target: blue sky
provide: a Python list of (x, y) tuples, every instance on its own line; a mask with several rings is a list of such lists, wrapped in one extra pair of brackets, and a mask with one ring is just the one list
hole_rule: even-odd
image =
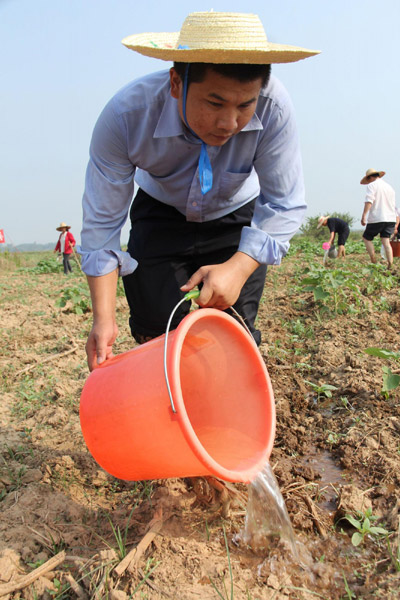
[[(400, 18), (400, 0), (334, 0), (256, 0), (246, 3), (235, 0), (213, 0), (210, 4), (189, 0), (152, 1), (116, 0), (0, 0), (0, 51), (1, 89), (0, 97), (1, 165), (0, 190), (0, 229), (4, 229), (7, 241), (16, 244), (27, 242), (47, 243), (57, 239), (56, 227), (62, 221), (67, 221), (78, 240), (81, 227), (81, 201), (91, 133), (98, 115), (109, 98), (128, 81), (144, 74), (169, 67), (170, 63), (144, 57), (125, 48), (119, 41), (126, 35), (148, 31), (178, 31), (187, 13), (204, 10), (250, 12), (260, 15), (270, 41), (320, 49), (321, 55), (296, 63), (273, 66), (273, 71), (287, 87), (294, 102), (301, 141), (309, 216), (337, 211), (348, 212), (360, 221), (365, 189), (358, 183), (369, 166), (387, 172), (386, 178), (400, 194), (400, 170), (399, 163), (400, 121), (398, 113), (400, 78), (398, 39)], [(122, 242), (128, 240), (126, 226), (123, 231)]]

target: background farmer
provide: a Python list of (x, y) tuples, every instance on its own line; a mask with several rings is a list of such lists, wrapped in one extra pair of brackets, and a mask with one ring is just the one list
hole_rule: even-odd
[(58, 252), (62, 253), (63, 257), (63, 262), (64, 274), (72, 273), (72, 268), (69, 260), (73, 252), (73, 248), (76, 244), (74, 237), (70, 231), (69, 232), (70, 227), (63, 222), (55, 229), (61, 232), (55, 248), (53, 252)]
[(350, 230), (348, 223), (340, 218), (327, 216), (321, 216), (318, 220), (317, 230), (318, 229), (323, 226), (327, 226), (330, 232), (330, 237), (328, 243), (332, 246), (334, 243), (335, 234), (338, 234), (337, 242), (338, 246), (338, 258), (342, 257), (343, 259), (345, 256), (345, 244), (349, 236)]
[[(171, 310), (188, 290), (201, 285), (199, 305), (225, 310), (232, 304), (246, 320), (258, 343), (261, 337), (254, 325), (268, 264), (279, 264), (289, 248), (289, 240), (299, 228), (306, 207), (299, 144), (290, 98), (280, 82), (270, 75), (270, 63), (293, 62), (318, 53), (304, 48), (268, 43), (261, 23), (256, 15), (211, 12), (189, 14), (179, 33), (134, 35), (122, 41), (128, 48), (149, 56), (175, 62), (171, 69), (151, 74), (128, 84), (113, 97), (101, 114), (93, 133), (83, 201), (82, 267), (87, 275), (92, 297), (94, 320), (87, 344), (88, 364), (92, 368), (110, 356), (117, 333), (115, 318), (115, 299), (118, 274), (122, 275), (130, 310), (130, 327), (135, 340), (142, 342), (163, 333)], [(120, 231), (126, 219), (134, 188), (134, 178), (139, 187), (130, 212), (131, 230), (127, 254), (120, 250)], [(190, 308), (185, 302), (172, 324), (176, 326)]]
[(393, 234), (396, 223), (395, 191), (389, 184), (381, 179), (386, 173), (383, 171), (378, 171), (371, 168), (366, 171), (366, 175), (361, 179), (360, 184), (367, 185), (366, 195), (364, 209), (361, 219), (361, 224), (366, 227), (363, 236), (363, 240), (372, 263), (376, 263), (375, 249), (372, 241), (376, 235), (380, 234), (381, 240), (389, 268), (391, 268), (393, 261), (393, 253), (390, 244), (390, 238)]

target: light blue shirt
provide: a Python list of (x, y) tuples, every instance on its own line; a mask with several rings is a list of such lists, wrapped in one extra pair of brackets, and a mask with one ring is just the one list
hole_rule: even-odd
[(126, 275), (134, 271), (138, 263), (127, 253), (120, 250), (120, 233), (128, 215), (134, 189), (134, 182), (152, 197), (175, 208), (186, 216), (187, 221), (202, 222), (215, 219), (234, 211), (253, 199), (257, 199), (251, 226), (243, 228), (238, 250), (265, 264), (279, 264), (289, 248), (289, 241), (299, 228), (306, 208), (300, 150), (291, 101), (283, 85), (272, 75), (267, 87), (261, 90), (255, 113), (243, 130), (234, 136), (223, 147), (207, 146), (213, 173), (213, 188), (203, 196), (200, 189), (198, 167), (201, 141), (190, 133), (179, 116), (177, 100), (171, 97), (168, 70), (148, 75), (130, 83), (119, 91), (105, 107), (96, 124), (92, 138), (83, 199), (83, 226), (79, 251), (82, 256), (82, 268), (86, 274), (93, 276), (105, 275), (118, 267), (120, 275)]

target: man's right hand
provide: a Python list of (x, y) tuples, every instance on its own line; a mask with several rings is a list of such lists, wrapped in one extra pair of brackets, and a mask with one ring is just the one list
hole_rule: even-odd
[(106, 275), (97, 277), (89, 276), (87, 278), (91, 294), (93, 313), (93, 325), (87, 341), (86, 348), (88, 366), (91, 372), (97, 366), (113, 356), (112, 350), (112, 346), (116, 339), (118, 332), (115, 316), (116, 291), (118, 276), (118, 272), (116, 270)]
[(91, 371), (106, 360), (113, 356), (112, 347), (118, 335), (118, 328), (114, 320), (109, 321), (111, 322), (98, 323), (94, 322), (86, 344), (87, 361), (90, 372)]

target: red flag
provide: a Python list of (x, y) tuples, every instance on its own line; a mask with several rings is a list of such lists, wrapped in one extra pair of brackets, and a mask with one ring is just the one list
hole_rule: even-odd
[(0, 229), (0, 243), (5, 243), (4, 229)]

